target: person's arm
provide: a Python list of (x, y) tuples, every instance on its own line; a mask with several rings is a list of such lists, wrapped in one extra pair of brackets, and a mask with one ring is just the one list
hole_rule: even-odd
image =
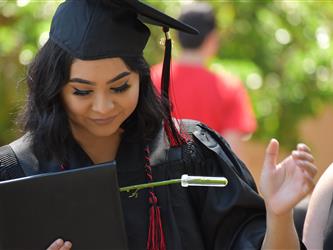
[(263, 242), (262, 249), (300, 249), (299, 241), (294, 224), (292, 211), (294, 206), (308, 194), (312, 190), (314, 185), (313, 178), (317, 171), (316, 166), (312, 163), (314, 161), (309, 148), (303, 144), (299, 144), (296, 150), (289, 156), (279, 164), (276, 164), (278, 153), (278, 142), (273, 139), (267, 148), (261, 177), (260, 184), (260, 189), (265, 201), (267, 218), (267, 227), (265, 237)]
[(318, 182), (314, 190), (310, 200), (304, 224), (303, 237), (303, 241), (308, 249), (322, 249), (324, 240), (324, 232), (327, 221), (329, 214), (330, 205), (332, 201), (333, 185), (333, 162), (327, 169), (321, 177)]
[(278, 216), (267, 211), (267, 226), (266, 233), (263, 244), (262, 249), (299, 249), (300, 247), (298, 238), (296, 230), (294, 225), (292, 212), (282, 215)]

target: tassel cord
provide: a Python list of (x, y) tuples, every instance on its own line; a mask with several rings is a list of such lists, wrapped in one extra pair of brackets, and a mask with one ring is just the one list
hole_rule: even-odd
[[(164, 234), (162, 224), (160, 208), (158, 205), (158, 199), (155, 193), (153, 188), (150, 189), (148, 196), (149, 206), (150, 204), (149, 213), (149, 224), (148, 233), (147, 246), (147, 250), (166, 250), (166, 246)], [(148, 145), (145, 148), (145, 164), (146, 176), (149, 182), (153, 181), (152, 169), (150, 163), (150, 151)]]

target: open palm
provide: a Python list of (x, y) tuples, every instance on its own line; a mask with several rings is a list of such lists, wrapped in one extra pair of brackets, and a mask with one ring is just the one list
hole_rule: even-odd
[(314, 161), (309, 148), (304, 144), (298, 144), (297, 149), (280, 163), (276, 164), (279, 151), (279, 145), (277, 140), (272, 139), (267, 147), (260, 182), (260, 190), (265, 200), (267, 209), (277, 215), (281, 215), (289, 211), (314, 188), (313, 178), (317, 171), (316, 167), (313, 162)]

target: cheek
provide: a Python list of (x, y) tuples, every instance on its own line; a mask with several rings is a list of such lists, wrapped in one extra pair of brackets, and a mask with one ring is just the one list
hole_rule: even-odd
[(64, 95), (62, 95), (62, 99), (65, 111), (66, 111), (70, 118), (76, 115), (79, 115), (85, 112), (85, 106), (83, 102), (79, 102), (77, 98), (70, 94)]
[(72, 102), (67, 108), (67, 112), (70, 116), (81, 115), (86, 113), (85, 110), (84, 106), (81, 104), (77, 104), (77, 106), (75, 102)]
[(130, 108), (131, 106), (131, 108), (133, 112), (136, 107), (138, 103), (139, 95), (139, 84), (138, 84), (131, 95), (129, 103)]

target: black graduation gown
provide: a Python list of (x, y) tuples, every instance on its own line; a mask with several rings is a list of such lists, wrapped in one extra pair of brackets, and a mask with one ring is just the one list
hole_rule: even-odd
[[(165, 235), (167, 249), (173, 250), (214, 249), (260, 249), (265, 233), (265, 209), (263, 199), (258, 195), (254, 181), (246, 167), (233, 153), (223, 138), (203, 125), (187, 121), (183, 123), (193, 139), (188, 144), (177, 148), (170, 148), (163, 129), (159, 133), (150, 145), (151, 154), (150, 156), (154, 181), (159, 181), (178, 178), (183, 174), (209, 176), (225, 176), (229, 182), (225, 188), (212, 187), (192, 187), (184, 188), (179, 185), (172, 185), (154, 188), (161, 211), (162, 224)], [(129, 197), (128, 193), (121, 193), (122, 205), (130, 249), (146, 249), (149, 217), (148, 190), (141, 190), (137, 198)], [(147, 182), (144, 169), (144, 143), (139, 140), (128, 140), (125, 135), (122, 141), (116, 158), (119, 186), (125, 186), (143, 183)], [(89, 158), (77, 144), (76, 152), (69, 161), (69, 168), (83, 167), (93, 164)], [(40, 166), (47, 166), (47, 172), (62, 171), (59, 165), (53, 162), (46, 162), (41, 159), (37, 159)], [(25, 173), (31, 173), (31, 167), (24, 166)], [(42, 171), (37, 169), (34, 174)]]

